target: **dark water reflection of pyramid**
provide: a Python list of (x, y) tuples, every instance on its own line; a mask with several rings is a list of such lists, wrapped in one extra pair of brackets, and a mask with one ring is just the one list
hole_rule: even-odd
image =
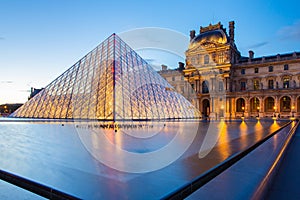
[(172, 86), (156, 72), (133, 50), (115, 34), (113, 34), (70, 68), (52, 82), (33, 98), (28, 101), (10, 116), (14, 117), (37, 118), (62, 119), (86, 119), (109, 120), (140, 120), (188, 118), (199, 118), (199, 113), (192, 104), (174, 90)]

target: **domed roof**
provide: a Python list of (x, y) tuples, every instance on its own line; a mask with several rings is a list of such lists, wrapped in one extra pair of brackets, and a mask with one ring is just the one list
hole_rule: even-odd
[(201, 43), (199, 44), (201, 44), (209, 42), (209, 43), (222, 44), (226, 44), (227, 42), (227, 37), (223, 30), (221, 29), (216, 29), (218, 30), (213, 30), (205, 32), (200, 34), (194, 38), (192, 39), (191, 44)]

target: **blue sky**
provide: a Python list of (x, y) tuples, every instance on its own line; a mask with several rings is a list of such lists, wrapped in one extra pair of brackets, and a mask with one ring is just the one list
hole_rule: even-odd
[[(231, 0), (227, 1), (192, 1), (184, 0), (163, 1), (159, 0), (149, 1), (119, 1), (49, 0), (0, 0), (0, 68), (1, 72), (0, 83), (0, 104), (7, 103), (25, 102), (28, 95), (30, 87), (44, 87), (114, 32), (118, 33), (144, 27), (158, 27), (174, 30), (188, 36), (190, 30), (194, 29), (198, 32), (200, 26), (206, 26), (210, 23), (216, 23), (220, 21), (228, 30), (228, 22), (234, 19), (236, 28), (235, 33), (236, 44), (243, 55), (247, 56), (249, 49), (253, 50), (256, 56), (260, 56), (300, 51), (300, 1), (286, 0), (288, 1), (269, 0), (235, 1)], [(161, 64), (173, 65), (179, 61), (173, 61)], [(145, 58), (155, 60), (160, 63), (159, 58)]]

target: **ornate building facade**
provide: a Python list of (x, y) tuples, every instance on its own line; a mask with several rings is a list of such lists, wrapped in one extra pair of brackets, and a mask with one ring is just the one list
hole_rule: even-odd
[(249, 55), (246, 57), (241, 55), (235, 44), (234, 33), (235, 25), (232, 20), (229, 24), (229, 29), (228, 33), (221, 23), (204, 27), (200, 27), (200, 31), (197, 35), (195, 30), (190, 31), (190, 43), (186, 53), (186, 66), (182, 71), (185, 81), (189, 82), (195, 93), (193, 103), (201, 112), (203, 117), (209, 117), (212, 119), (223, 118), (239, 118), (243, 116), (247, 118), (256, 117), (275, 117), (287, 118), (300, 115), (300, 52), (296, 52), (279, 55), (264, 56), (255, 58), (253, 51), (249, 51)]

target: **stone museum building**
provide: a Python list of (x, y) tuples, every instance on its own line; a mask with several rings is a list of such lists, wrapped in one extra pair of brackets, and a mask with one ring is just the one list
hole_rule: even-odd
[(168, 70), (165, 65), (159, 73), (173, 85), (175, 89), (189, 100), (199, 109), (203, 117), (210, 117), (211, 119), (226, 118), (277, 117), (283, 118), (296, 117), (300, 116), (300, 52), (293, 52), (284, 54), (270, 55), (259, 57), (254, 57), (254, 52), (250, 50), (248, 56), (242, 56), (237, 48), (235, 41), (235, 35), (234, 31), (235, 27), (234, 20), (229, 23), (229, 30), (227, 31), (220, 22), (214, 25), (210, 25), (206, 27), (200, 27), (199, 34), (194, 30), (190, 31), (190, 43), (186, 52), (186, 64), (179, 63), (179, 68), (175, 70)]

